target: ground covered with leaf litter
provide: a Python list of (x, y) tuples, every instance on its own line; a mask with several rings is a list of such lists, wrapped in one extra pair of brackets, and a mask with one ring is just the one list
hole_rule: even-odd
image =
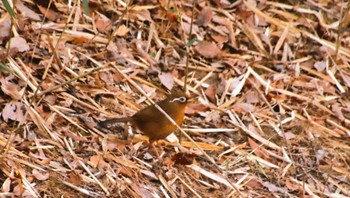
[[(89, 1), (89, 14), (81, 1), (56, 0), (51, 3), (16, 0), (12, 15), (0, 4), (1, 111), (0, 134), (0, 196), (47, 197), (251, 197), (350, 197), (350, 191), (350, 103), (349, 99), (350, 77), (350, 21), (349, 4), (342, 1), (273, 1), (265, 0), (234, 1), (157, 1)], [(108, 118), (127, 116), (150, 104), (148, 97), (157, 102), (165, 97), (166, 90), (183, 86), (187, 74), (187, 88), (195, 101), (187, 106), (185, 123), (181, 126), (194, 141), (182, 136), (181, 145), (165, 140), (158, 143), (159, 159), (148, 146), (146, 137), (121, 123), (110, 129), (100, 129), (97, 123)]]

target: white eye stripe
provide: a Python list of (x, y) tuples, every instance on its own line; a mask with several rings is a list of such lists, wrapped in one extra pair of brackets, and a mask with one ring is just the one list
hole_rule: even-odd
[(187, 99), (184, 97), (178, 97), (180, 98), (175, 98), (169, 102), (173, 102), (178, 101), (182, 103), (186, 102)]

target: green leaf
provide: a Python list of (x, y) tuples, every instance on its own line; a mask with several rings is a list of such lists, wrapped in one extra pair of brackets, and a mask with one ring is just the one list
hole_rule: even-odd
[(8, 1), (9, 0), (2, 0), (3, 3), (7, 11), (10, 15), (11, 17), (15, 17), (15, 13), (14, 13), (13, 9)]
[(89, 15), (89, 0), (82, 0), (83, 4), (84, 13), (87, 15)]
[(196, 38), (192, 38), (194, 39), (189, 40), (187, 44), (186, 43), (186, 47), (192, 46), (194, 42), (198, 41), (198, 39)]
[(13, 71), (5, 65), (0, 62), (0, 72), (4, 72), (3, 71), (10, 73), (13, 73)]

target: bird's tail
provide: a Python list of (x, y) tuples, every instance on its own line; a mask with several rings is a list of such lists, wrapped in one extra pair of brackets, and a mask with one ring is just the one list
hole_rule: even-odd
[(107, 127), (116, 124), (114, 123), (124, 122), (128, 122), (132, 120), (132, 118), (130, 117), (126, 117), (122, 118), (114, 118), (103, 121), (98, 123), (99, 126), (103, 127)]

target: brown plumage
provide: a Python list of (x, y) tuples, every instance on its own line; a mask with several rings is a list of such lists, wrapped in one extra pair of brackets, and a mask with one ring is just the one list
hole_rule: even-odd
[[(142, 133), (148, 137), (150, 142), (165, 138), (178, 128), (170, 122), (171, 121), (161, 112), (154, 105), (150, 105), (139, 111), (130, 117), (119, 118), (115, 118), (98, 123), (102, 126), (110, 125), (116, 122), (130, 122), (132, 126), (138, 128)], [(165, 99), (157, 103), (177, 124), (181, 125), (184, 119), (185, 108), (187, 103), (187, 97), (185, 93), (181, 92), (174, 92)]]

